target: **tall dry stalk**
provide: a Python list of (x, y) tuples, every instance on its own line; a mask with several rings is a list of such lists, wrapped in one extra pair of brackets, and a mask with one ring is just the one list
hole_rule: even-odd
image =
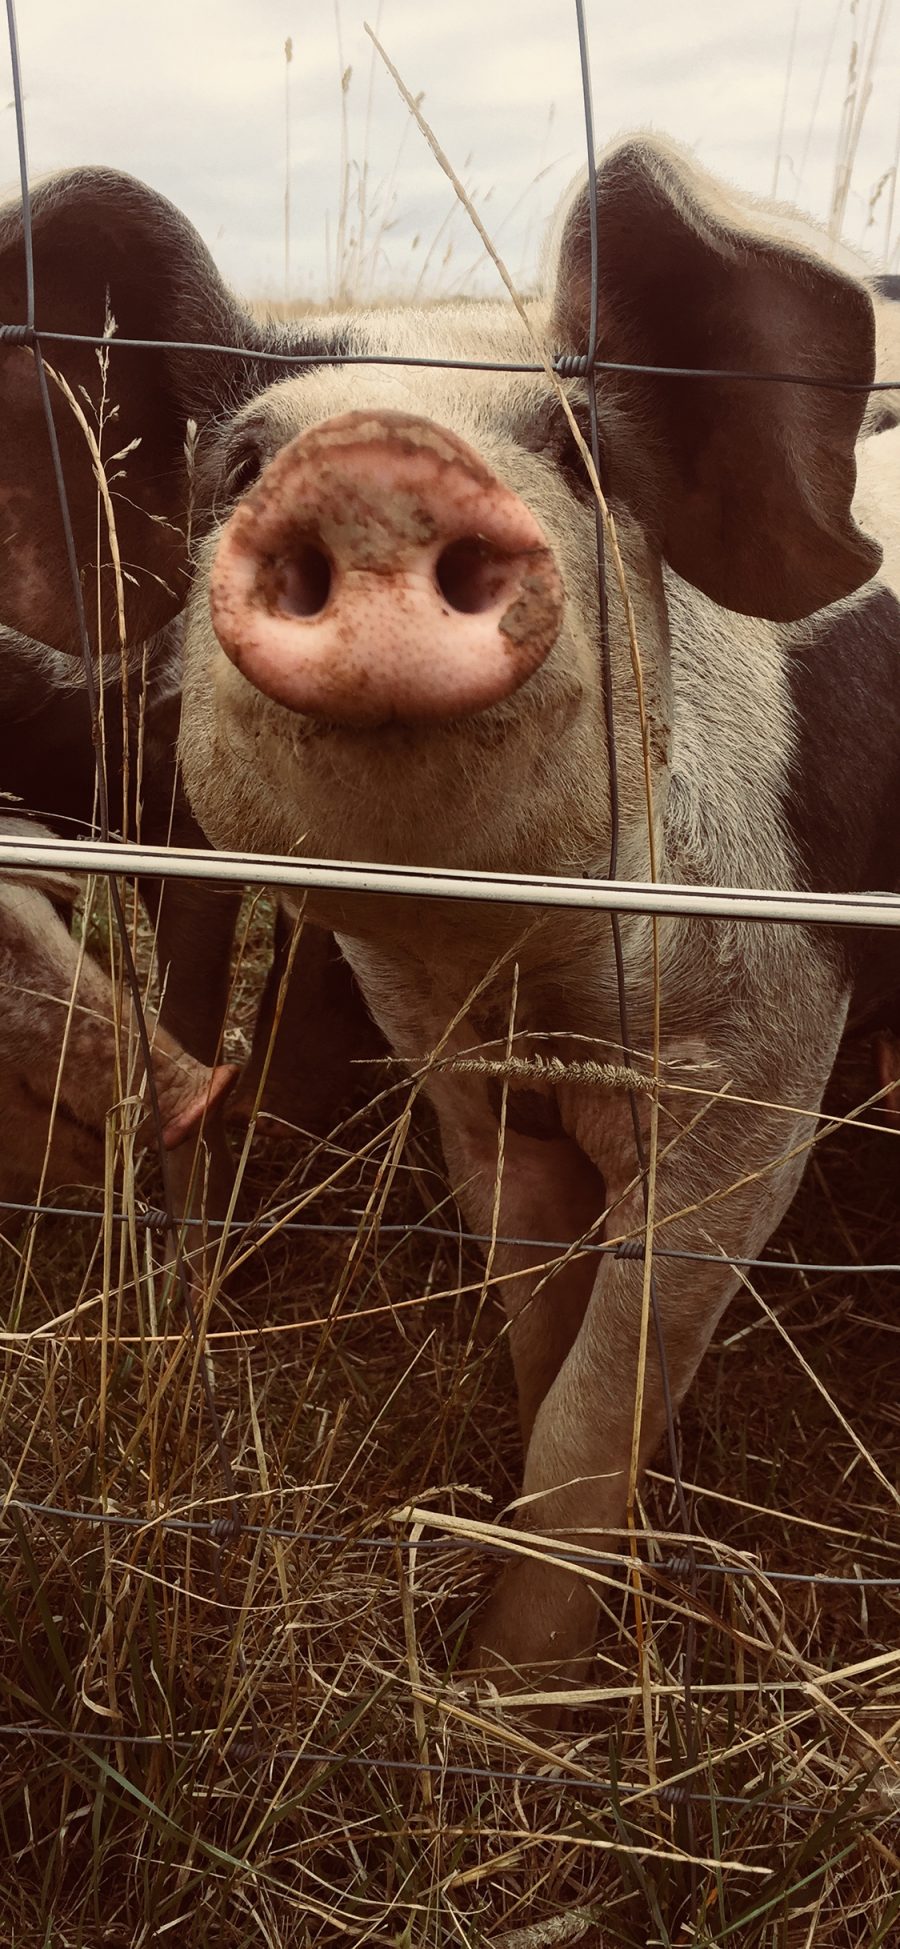
[[(867, 12), (861, 32), (854, 27), (848, 57), (847, 78), (836, 152), (834, 177), (828, 223), (828, 235), (834, 243), (843, 235), (849, 197), (863, 129), (872, 94), (875, 74), (890, 8), (890, 0), (880, 0), (873, 23)], [(855, 24), (860, 0), (850, 0), (850, 17)]]
[(291, 268), (290, 259), (291, 235), (291, 113), (290, 92), (291, 70), (293, 58), (293, 40), (289, 35), (284, 42), (284, 152), (285, 156), (284, 197), (284, 300), (286, 307), (290, 301)]
[(349, 120), (348, 109), (348, 97), (353, 68), (345, 64), (340, 0), (334, 0), (334, 12), (340, 76), (341, 103), (340, 122), (339, 180), (338, 215), (336, 232), (333, 295), (338, 304), (348, 296), (347, 234), (348, 230), (350, 197)]
[(800, 10), (800, 0), (796, 0), (792, 23), (782, 96), (779, 124), (773, 170), (773, 177), (771, 194), (773, 198), (777, 198), (784, 139), (787, 109), (794, 67)]
[(893, 230), (898, 180), (900, 173), (900, 116), (898, 116), (897, 131), (892, 162), (888, 177), (888, 192), (885, 213), (884, 252), (884, 262), (887, 269), (892, 267), (896, 251), (900, 245), (894, 246)]

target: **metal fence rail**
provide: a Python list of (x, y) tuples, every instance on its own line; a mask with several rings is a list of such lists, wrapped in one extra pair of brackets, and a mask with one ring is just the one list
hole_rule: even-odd
[(53, 868), (108, 877), (129, 873), (233, 885), (236, 881), (260, 887), (342, 891), (348, 893), (593, 911), (665, 918), (724, 919), (813, 926), (900, 927), (900, 895), (886, 892), (815, 893), (803, 891), (619, 880), (613, 877), (546, 876), (438, 868), (408, 868), (387, 864), (144, 845), (129, 841), (45, 839), (16, 835), (0, 839), (0, 866), (16, 869)]

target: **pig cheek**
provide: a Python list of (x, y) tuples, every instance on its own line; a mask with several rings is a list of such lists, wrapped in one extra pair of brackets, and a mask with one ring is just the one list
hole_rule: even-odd
[(211, 843), (222, 849), (242, 847), (258, 851), (287, 852), (302, 848), (305, 821), (299, 752), (308, 726), (261, 694), (224, 655), (207, 620), (204, 628), (189, 632), (180, 749), (181, 766), (190, 802)]
[(46, 564), (41, 560), (41, 551), (34, 538), (40, 531), (40, 508), (25, 491), (12, 485), (0, 486), (0, 530), (3, 536), (3, 544), (14, 572), (13, 604), (17, 615), (33, 619), (35, 629), (45, 622), (48, 596)]

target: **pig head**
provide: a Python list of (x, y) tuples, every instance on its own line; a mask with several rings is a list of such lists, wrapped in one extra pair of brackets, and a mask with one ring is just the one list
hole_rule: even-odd
[[(75, 880), (62, 872), (0, 868), (0, 1121), (3, 1137), (0, 1153), (0, 1197), (13, 1203), (31, 1201), (40, 1189), (47, 1195), (62, 1186), (103, 1183), (107, 1121), (128, 1097), (138, 1106), (130, 1125), (139, 1139), (151, 1136), (146, 1084), (127, 1005), (117, 1007), (109, 977), (73, 938), (68, 925), (78, 889)], [(151, 1024), (152, 1066), (166, 1149), (173, 1154), (175, 1199), (180, 1217), (208, 1191), (220, 1198), (229, 1180), (228, 1153), (221, 1122), (222, 1105), (236, 1073), (230, 1065), (209, 1068), (188, 1055), (159, 1024)], [(51, 837), (42, 828), (6, 815), (0, 821), (0, 836)], [(194, 1169), (193, 1140), (202, 1135), (207, 1157)]]
[[(384, 1044), (366, 1011), (349, 968), (326, 933), (305, 924), (297, 937), (289, 918), (279, 910), (274, 923), (274, 953), (254, 1028), (252, 1051), (242, 1079), (243, 1106), (253, 1108), (260, 1097), (264, 1112), (305, 1130), (328, 1132), (362, 1093), (371, 1074), (359, 1061), (384, 1054)], [(70, 840), (97, 831), (96, 756), (82, 661), (0, 626), (0, 789), (10, 802)], [(186, 798), (177, 763), (182, 671), (179, 619), (141, 645), (139, 663), (124, 667), (119, 656), (105, 655), (96, 673), (102, 700), (104, 765), (110, 830), (149, 845), (205, 848), (209, 843)], [(242, 890), (213, 882), (141, 877), (137, 886), (153, 925), (161, 997), (160, 1024), (184, 1050), (204, 1064), (217, 1064), (231, 988), (231, 953)]]
[[(140, 439), (127, 461), (130, 629), (136, 638), (187, 599), (183, 768), (195, 811), (215, 844), (430, 865), (596, 875), (608, 868), (612, 816), (605, 719), (615, 705), (619, 873), (648, 877), (652, 838), (661, 878), (752, 885), (829, 884), (826, 813), (863, 731), (841, 740), (804, 679), (811, 663), (845, 672), (868, 633), (896, 642), (896, 595), (876, 573), (893, 512), (875, 495), (863, 530), (854, 519), (855, 448), (875, 359), (871, 294), (661, 141), (638, 136), (598, 162), (598, 348), (609, 369), (596, 380), (605, 476), (623, 571), (609, 576), (611, 698), (603, 686), (593, 496), (572, 428), (544, 375), (417, 368), (418, 356), (534, 365), (536, 352), (583, 351), (592, 325), (589, 193), (579, 183), (558, 220), (546, 291), (522, 319), (511, 306), (467, 305), (316, 323), (292, 342), (302, 368), (267, 369), (262, 331), (238, 311), (186, 221), (150, 191), (103, 171), (57, 179), (35, 198), (38, 315), (47, 326), (101, 331), (107, 294), (120, 332), (246, 347), (242, 358), (108, 347), (108, 388), (119, 404), (115, 445)], [(843, 948), (799, 929), (702, 922), (622, 921), (631, 1064), (650, 1068), (657, 966), (663, 1075), (654, 1173), (660, 1339), (648, 1332), (640, 1261), (582, 1248), (642, 1234), (643, 1197), (626, 1097), (590, 1070), (623, 1044), (610, 922), (603, 915), (327, 897), (319, 904), (395, 1052), (427, 1072), (452, 1183), (471, 1229), (501, 1235), (491, 1263), (507, 1310), (526, 1452), (522, 1528), (606, 1546), (624, 1525), (633, 1457), (645, 1461), (664, 1429), (664, 1371), (677, 1404), (737, 1283), (730, 1261), (758, 1254), (795, 1190), (858, 970)], [(0, 573), (0, 613), (70, 651), (76, 647), (57, 514), (41, 446), (29, 352), (0, 354), (2, 405), (16, 426), (4, 488), (14, 539)], [(500, 1674), (534, 1665), (571, 1677), (590, 1644), (596, 1606), (589, 1579), (532, 1552), (514, 1557), (476, 1633), (478, 1655)], [(113, 582), (97, 534), (91, 469), (58, 403), (81, 562), (99, 587), (101, 626), (114, 624)], [(20, 229), (11, 215), (0, 238), (0, 300), (6, 318), (21, 315)], [(858, 885), (872, 869), (875, 820), (864, 799), (839, 871)], [(98, 387), (92, 353), (64, 350), (69, 382)], [(336, 366), (335, 355), (352, 350), (391, 355), (391, 368)], [(585, 380), (565, 382), (578, 428), (590, 426)], [(715, 380), (654, 376), (646, 366), (717, 371)], [(183, 450), (186, 419), (197, 422), (189, 479)], [(644, 733), (634, 680), (634, 644), (642, 662)], [(481, 1074), (453, 1066), (477, 1054)]]

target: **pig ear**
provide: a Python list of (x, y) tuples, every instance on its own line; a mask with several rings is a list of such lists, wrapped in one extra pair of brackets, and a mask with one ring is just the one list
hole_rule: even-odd
[[(734, 610), (779, 621), (796, 620), (856, 589), (877, 570), (880, 548), (858, 530), (850, 512), (856, 477), (854, 451), (867, 394), (757, 381), (665, 379), (600, 373), (596, 379), (608, 444), (608, 488), (613, 497), (631, 508), (673, 569), (715, 601)], [(762, 212), (730, 200), (686, 158), (648, 137), (619, 146), (598, 163), (598, 356), (611, 361), (732, 371), (783, 372), (869, 384), (874, 376), (874, 317), (864, 286), (768, 228)], [(552, 326), (560, 349), (585, 350), (591, 307), (590, 205), (586, 186), (571, 205), (561, 236)]]
[[(189, 490), (185, 445), (187, 421), (202, 421), (213, 406), (210, 356), (116, 346), (116, 336), (258, 346), (258, 329), (237, 309), (196, 231), (168, 201), (129, 177), (103, 169), (83, 169), (52, 178), (32, 194), (36, 328), (99, 335), (115, 320), (108, 349), (44, 342), (44, 361), (64, 378), (99, 444), (111, 492), (117, 542), (123, 568), (127, 637), (135, 646), (179, 610), (186, 594), (187, 554), (185, 535)], [(68, 653), (80, 648), (64, 534), (33, 353), (26, 345), (0, 343), (0, 499), (4, 545), (0, 557), (0, 621)], [(48, 375), (88, 620), (94, 642), (118, 650), (117, 601), (108, 523), (102, 515), (89, 444), (71, 404)], [(14, 325), (26, 319), (25, 257), (21, 205), (0, 212), (0, 322)]]

